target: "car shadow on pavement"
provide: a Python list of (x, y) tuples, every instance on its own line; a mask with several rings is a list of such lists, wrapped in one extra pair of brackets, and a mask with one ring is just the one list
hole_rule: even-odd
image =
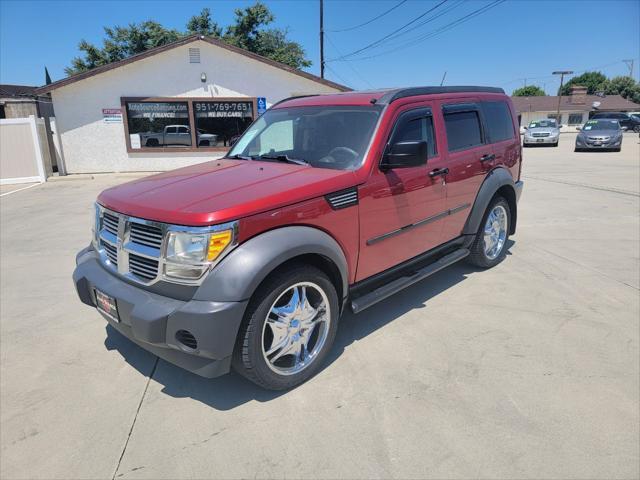
[[(349, 345), (366, 337), (411, 310), (428, 308), (429, 300), (465, 280), (468, 276), (481, 270), (463, 262), (459, 262), (369, 308), (357, 315), (346, 309), (341, 319), (335, 342), (323, 367), (325, 369), (338, 359)], [(265, 390), (253, 384), (234, 372), (214, 379), (207, 379), (186, 371), (159, 358), (152, 380), (162, 385), (162, 393), (177, 398), (192, 398), (218, 410), (229, 410), (250, 401), (267, 402), (282, 395), (287, 395), (287, 391), (274, 392)], [(145, 376), (149, 376), (156, 357), (136, 345), (108, 324), (106, 328), (107, 337), (104, 343), (107, 350), (117, 350), (127, 362)], [(509, 240), (507, 246), (507, 256), (515, 242)]]

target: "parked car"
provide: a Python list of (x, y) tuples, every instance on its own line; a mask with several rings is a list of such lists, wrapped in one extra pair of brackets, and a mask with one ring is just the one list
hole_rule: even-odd
[(356, 313), (464, 258), (480, 268), (491, 268), (505, 258), (509, 237), (516, 232), (517, 203), (524, 185), (520, 179), (522, 153), (513, 105), (502, 89), (483, 87), (421, 87), (382, 91), (296, 97), (275, 104), (249, 127), (224, 158), (137, 180), (103, 191), (96, 200), (92, 244), (78, 253), (73, 278), (81, 301), (97, 310), (118, 331), (155, 355), (200, 375), (212, 378), (233, 369), (267, 389), (287, 389), (304, 381), (320, 370), (333, 344), (341, 313), (348, 308)]
[(621, 127), (629, 131), (633, 131), (640, 134), (640, 118), (636, 116), (629, 113), (621, 112), (601, 112), (594, 114), (591, 118), (592, 120), (605, 119), (614, 119), (618, 121)]
[(555, 120), (551, 119), (543, 119), (530, 122), (523, 137), (523, 146), (538, 145), (550, 145), (556, 147), (558, 146), (560, 131)]
[[(147, 147), (174, 146), (191, 146), (191, 131), (188, 126), (180, 125), (166, 125), (162, 132), (150, 132), (140, 133), (141, 144)], [(217, 143), (217, 135), (207, 133), (199, 128), (196, 133), (199, 146), (215, 146)]]
[(587, 121), (580, 131), (576, 138), (575, 151), (598, 149), (597, 150), (609, 149), (620, 152), (623, 139), (623, 132), (617, 119), (604, 119), (594, 119)]

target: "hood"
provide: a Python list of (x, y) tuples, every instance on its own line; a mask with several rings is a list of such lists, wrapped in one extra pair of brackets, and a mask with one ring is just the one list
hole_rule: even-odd
[(181, 225), (200, 226), (222, 223), (309, 199), (353, 186), (355, 182), (354, 172), (272, 162), (220, 159), (167, 172), (132, 181), (103, 191), (97, 199), (100, 204), (115, 211), (140, 218)]
[(559, 128), (547, 127), (538, 127), (536, 128), (530, 128), (529, 127), (528, 132), (533, 133), (545, 133), (554, 134), (559, 132)]

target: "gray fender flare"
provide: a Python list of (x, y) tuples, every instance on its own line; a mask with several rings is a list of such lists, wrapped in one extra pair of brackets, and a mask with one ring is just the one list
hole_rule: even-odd
[(499, 167), (493, 170), (488, 174), (481, 186), (476, 197), (471, 211), (463, 229), (463, 235), (474, 235), (478, 232), (483, 216), (487, 209), (492, 198), (499, 189), (505, 186), (510, 187), (511, 193), (507, 199), (511, 207), (512, 219), (510, 233), (515, 233), (515, 228), (517, 216), (515, 187), (513, 179), (510, 173), (507, 169)]
[(348, 268), (346, 258), (341, 247), (330, 235), (316, 228), (303, 226), (292, 226), (275, 229), (258, 235), (241, 244), (232, 251), (212, 270), (193, 296), (194, 300), (201, 300), (221, 302), (248, 300), (263, 280), (281, 264), (300, 255), (311, 254), (320, 255), (332, 261), (339, 271), (342, 282), (342, 291), (344, 296), (348, 290)]

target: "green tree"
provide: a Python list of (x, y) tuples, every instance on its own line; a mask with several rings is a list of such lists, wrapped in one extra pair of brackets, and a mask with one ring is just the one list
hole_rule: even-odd
[(600, 72), (586, 72), (578, 76), (572, 78), (564, 84), (561, 90), (559, 88), (559, 95), (563, 95), (565, 96), (570, 94), (572, 86), (580, 86), (587, 87), (587, 94), (593, 94), (598, 91), (602, 90), (605, 86), (608, 80), (606, 76)]
[(102, 42), (104, 47), (100, 48), (84, 40), (79, 43), (79, 50), (85, 54), (81, 57), (75, 57), (72, 61), (72, 65), (64, 70), (68, 76), (92, 69), (99, 66), (108, 64), (165, 44), (172, 42), (180, 38), (182, 34), (175, 30), (166, 28), (154, 21), (146, 21), (138, 24), (133, 23), (126, 27), (117, 26), (104, 28), (106, 39)]
[(620, 95), (624, 98), (628, 99), (637, 103), (640, 103), (640, 83), (636, 82), (631, 76), (617, 76), (607, 81), (604, 87), (604, 92), (609, 95)]
[(80, 42), (78, 47), (82, 55), (72, 59), (70, 66), (65, 69), (66, 75), (72, 75), (114, 62), (162, 45), (173, 42), (187, 35), (198, 34), (219, 38), (230, 44), (296, 68), (308, 67), (312, 63), (305, 57), (305, 52), (301, 45), (287, 38), (288, 33), (287, 29), (265, 28), (276, 19), (266, 5), (258, 1), (252, 6), (236, 10), (234, 23), (223, 30), (212, 18), (210, 9), (204, 8), (199, 15), (192, 16), (187, 23), (185, 32), (166, 28), (157, 22), (149, 20), (138, 24), (132, 23), (125, 27), (104, 27), (105, 37), (101, 48), (84, 40)]
[(188, 34), (198, 34), (218, 38), (222, 35), (222, 29), (211, 17), (211, 13), (209, 8), (204, 8), (199, 15), (195, 15), (190, 18), (186, 25)]
[(524, 87), (519, 88), (513, 91), (512, 96), (547, 96), (544, 90), (538, 86), (533, 85), (529, 85)]
[(311, 63), (305, 56), (305, 52), (301, 45), (287, 39), (288, 30), (284, 29), (265, 29), (265, 27), (273, 22), (275, 18), (266, 5), (258, 1), (253, 5), (243, 9), (235, 9), (235, 23), (227, 28), (223, 38), (225, 42), (263, 56), (286, 64), (295, 68), (309, 67)]

